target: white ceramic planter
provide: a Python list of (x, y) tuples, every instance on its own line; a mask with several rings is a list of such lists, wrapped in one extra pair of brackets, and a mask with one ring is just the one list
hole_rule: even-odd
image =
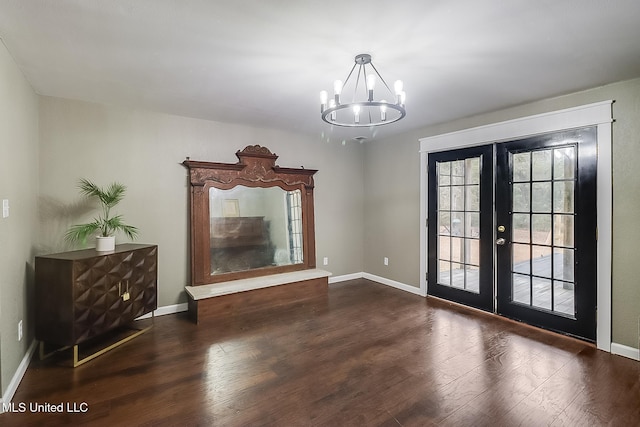
[(113, 251), (115, 250), (115, 236), (103, 237), (100, 236), (96, 237), (96, 251), (102, 252)]

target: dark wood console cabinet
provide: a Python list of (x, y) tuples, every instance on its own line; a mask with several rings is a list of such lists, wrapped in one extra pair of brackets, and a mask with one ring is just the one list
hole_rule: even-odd
[(115, 250), (107, 253), (97, 252), (93, 249), (39, 256), (35, 260), (35, 338), (41, 342), (41, 356), (45, 344), (61, 347), (74, 347), (74, 366), (85, 362), (111, 348), (107, 349), (82, 360), (78, 360), (78, 345), (86, 341), (122, 326), (128, 325), (136, 318), (154, 311), (157, 307), (157, 245), (124, 244), (116, 246)]

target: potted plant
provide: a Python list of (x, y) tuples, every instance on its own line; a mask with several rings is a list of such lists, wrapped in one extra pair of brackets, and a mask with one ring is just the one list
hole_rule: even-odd
[(78, 186), (82, 195), (92, 198), (97, 198), (101, 205), (102, 212), (93, 222), (85, 224), (73, 225), (66, 233), (65, 238), (71, 242), (81, 242), (84, 244), (89, 236), (96, 234), (96, 251), (111, 251), (115, 249), (115, 238), (114, 233), (118, 231), (122, 232), (132, 240), (136, 238), (138, 231), (136, 227), (125, 224), (121, 215), (111, 216), (111, 209), (115, 206), (123, 199), (126, 188), (124, 185), (116, 182), (104, 189), (99, 187), (87, 179), (82, 178), (79, 182)]

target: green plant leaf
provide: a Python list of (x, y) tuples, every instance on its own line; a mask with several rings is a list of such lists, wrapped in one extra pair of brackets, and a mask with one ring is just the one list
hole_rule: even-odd
[(125, 224), (121, 215), (111, 216), (111, 208), (117, 205), (124, 197), (126, 186), (122, 184), (115, 182), (111, 184), (105, 189), (99, 187), (87, 179), (83, 178), (79, 180), (78, 187), (82, 195), (91, 198), (96, 198), (100, 202), (102, 210), (102, 215), (97, 218), (92, 222), (87, 224), (74, 225), (65, 233), (65, 239), (71, 242), (79, 242), (86, 243), (87, 238), (94, 234), (99, 234), (104, 237), (112, 236), (115, 232), (120, 231), (133, 240), (137, 237), (138, 231), (136, 227)]
[(94, 222), (86, 224), (74, 225), (66, 232), (65, 237), (66, 240), (72, 242), (82, 242), (84, 245), (86, 242), (88, 237), (97, 233), (100, 229), (100, 224), (98, 221), (94, 221)]

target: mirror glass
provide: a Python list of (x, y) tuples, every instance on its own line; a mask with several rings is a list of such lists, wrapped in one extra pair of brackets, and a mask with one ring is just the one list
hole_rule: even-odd
[(209, 191), (211, 275), (221, 274), (265, 267), (290, 265), (303, 263), (302, 209), (301, 190), (287, 191), (279, 187), (256, 188), (239, 185), (231, 189), (224, 190), (211, 187)]

